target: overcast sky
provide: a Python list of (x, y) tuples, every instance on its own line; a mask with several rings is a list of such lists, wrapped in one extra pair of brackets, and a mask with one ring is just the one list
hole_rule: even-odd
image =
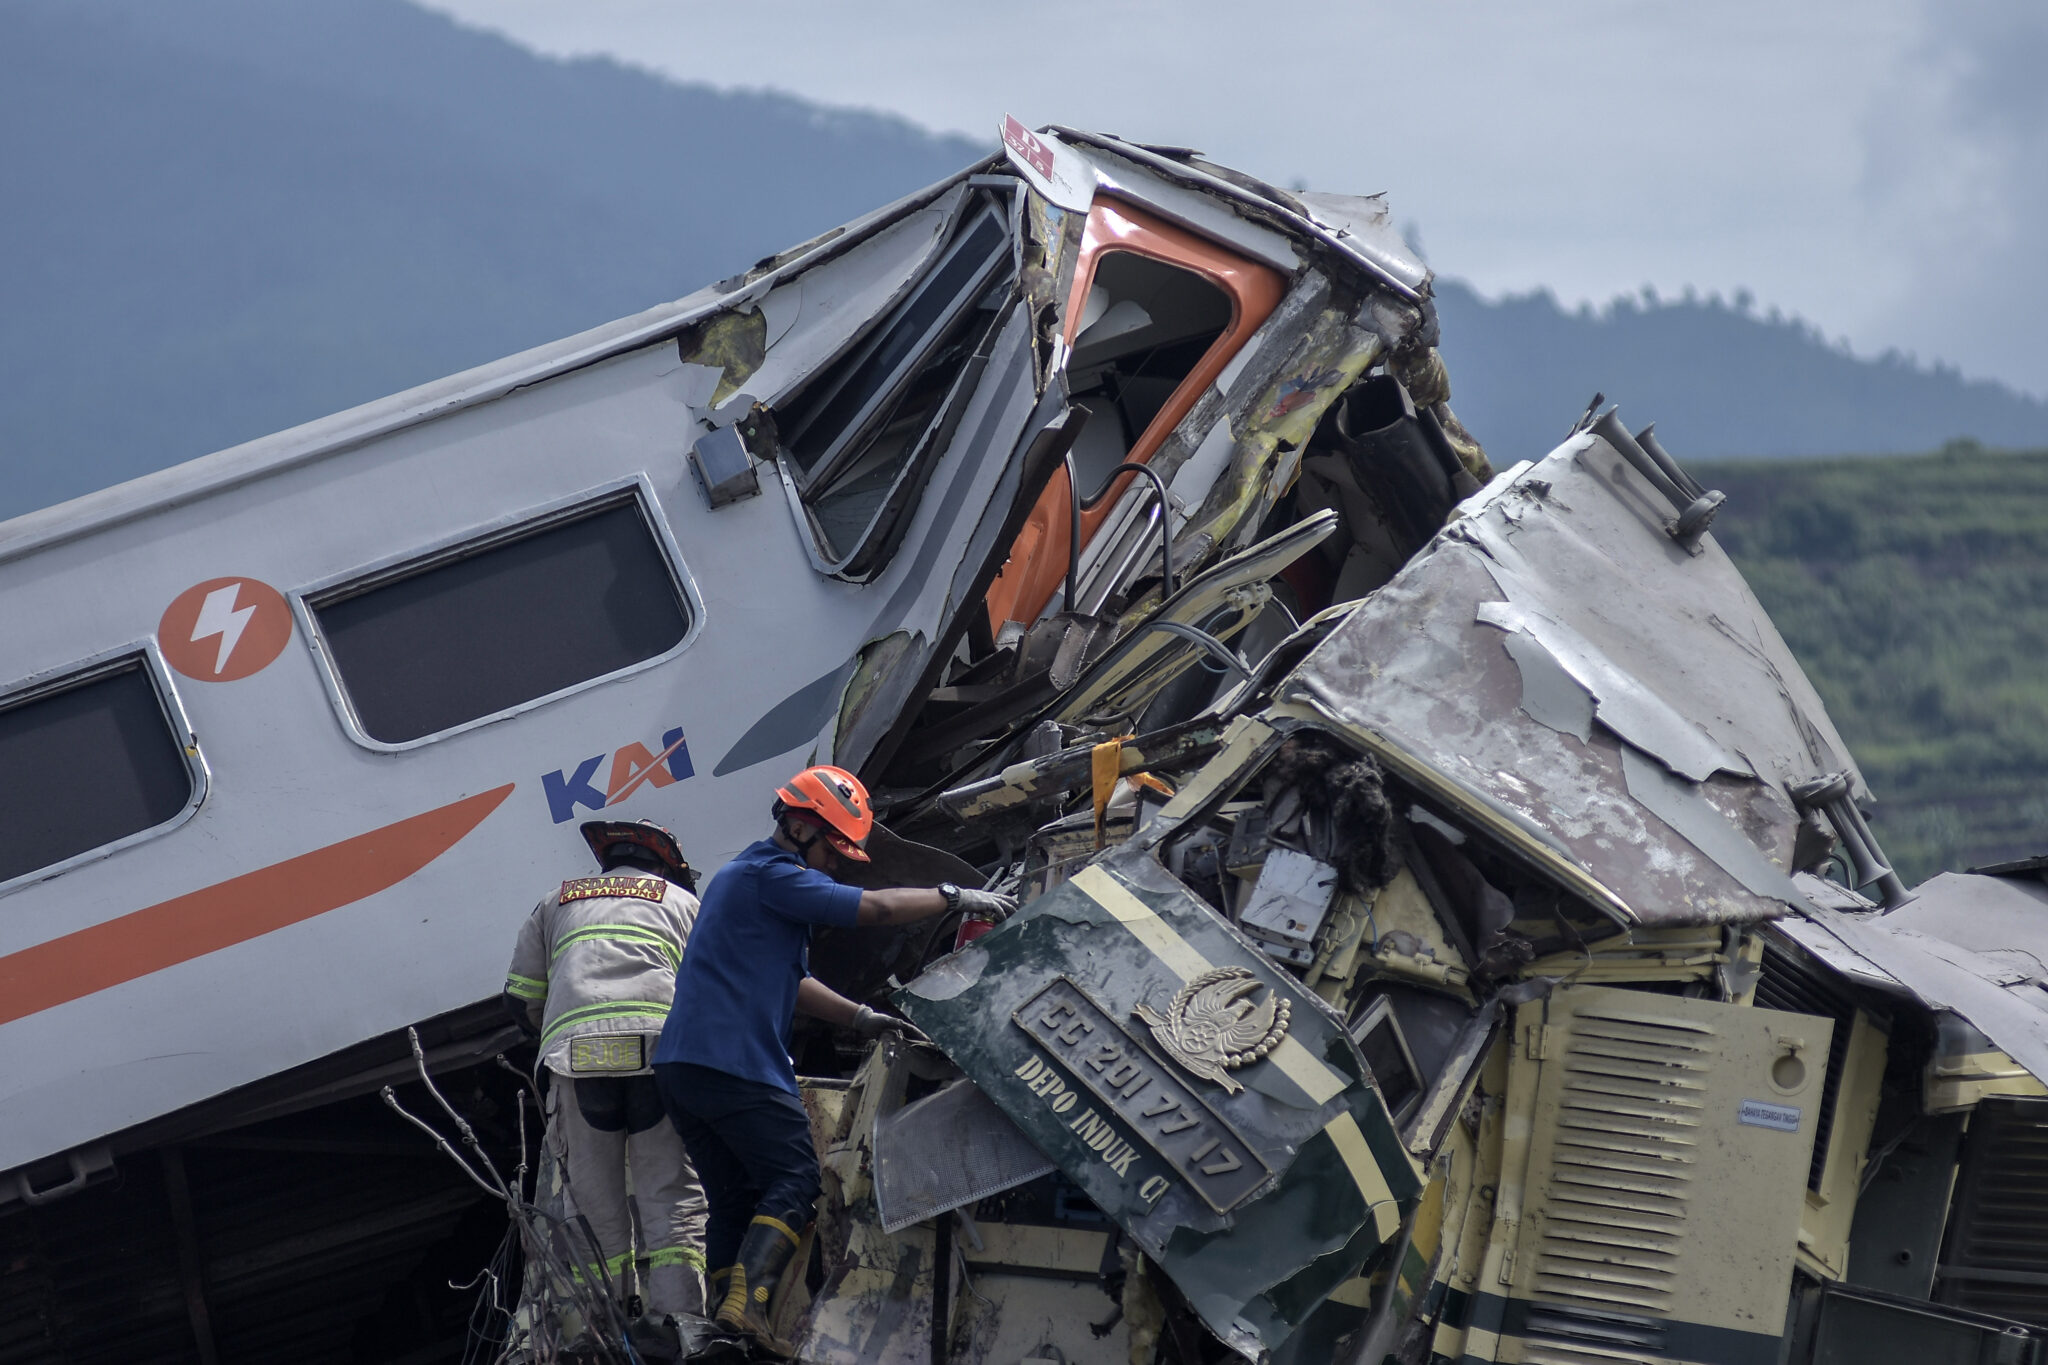
[(769, 0), (713, 5), (670, 0), (429, 0), (430, 6), (553, 55), (604, 54), (684, 79), (899, 113), (927, 127), (989, 138), (1005, 110), (1033, 125), (1063, 123), (1189, 146), (1275, 181), (1335, 191), (1389, 191), (1397, 218), (1415, 226), (1434, 267), (1494, 294), (1548, 287), (1569, 304), (1652, 286), (1663, 294), (1749, 291), (1871, 354), (1892, 347), (2048, 396), (2048, 251), (2041, 227), (2048, 181), (2048, 3), (2023, 0), (1425, 0), (1298, 6), (1195, 0), (1051, 0), (997, 7), (952, 0)]

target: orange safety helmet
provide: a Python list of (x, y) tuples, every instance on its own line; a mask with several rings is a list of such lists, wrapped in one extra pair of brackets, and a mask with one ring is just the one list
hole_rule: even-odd
[(818, 823), (830, 846), (847, 858), (862, 862), (870, 861), (864, 847), (875, 824), (868, 792), (858, 778), (843, 769), (821, 764), (801, 771), (775, 792), (781, 806), (791, 811), (801, 811)]

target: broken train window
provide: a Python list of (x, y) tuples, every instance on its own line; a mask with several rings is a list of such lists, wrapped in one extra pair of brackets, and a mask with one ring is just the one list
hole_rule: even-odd
[[(1279, 272), (1130, 205), (1099, 199), (1089, 211), (1064, 320), (1066, 382), (1071, 399), (1093, 413), (1071, 453), (1081, 494), (1092, 494), (1117, 463), (1147, 463), (1277, 305), (1287, 286)], [(1056, 471), (988, 595), (989, 629), (1000, 636), (1005, 621), (1029, 625), (1047, 608), (1068, 566), (1072, 493), (1065, 471)], [(1150, 495), (1128, 496), (1135, 476), (1126, 475), (1111, 495), (1082, 515), (1078, 605), (1092, 614), (1145, 562), (1144, 547), (1156, 543), (1158, 510)]]
[(932, 462), (945, 449), (980, 367), (974, 363), (1007, 299), (1012, 249), (1006, 202), (983, 196), (969, 212), (934, 265), (876, 328), (791, 400), (776, 407), (776, 426), (786, 472), (793, 482), (817, 546), (820, 568), (848, 578), (866, 578), (885, 564), (909, 518)]
[(1231, 322), (1234, 306), (1222, 288), (1191, 270), (1125, 249), (1102, 253), (1088, 291), (1068, 367), (1070, 396), (1094, 409), (1098, 419), (1085, 429), (1075, 452), (1077, 473), (1085, 493), (1094, 491), (1110, 469), (1134, 449), (1181, 384)]

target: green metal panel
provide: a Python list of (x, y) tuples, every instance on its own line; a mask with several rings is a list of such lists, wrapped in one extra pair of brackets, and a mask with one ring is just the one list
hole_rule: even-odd
[[(1142, 851), (1125, 848), (1041, 898), (1003, 927), (934, 966), (897, 996), (904, 1011), (1171, 1277), (1197, 1313), (1223, 1340), (1250, 1353), (1280, 1345), (1397, 1230), (1420, 1196), (1421, 1182), (1354, 1046), (1336, 1016)], [(1184, 986), (1218, 969), (1239, 969), (1227, 982), (1242, 998), (1221, 1020), (1285, 1016), (1286, 1034), (1269, 1051), (1206, 1077), (1175, 1058), (1146, 1019), (1170, 1018)]]
[(1911, 1362), (1915, 1365), (2041, 1365), (2048, 1348), (2037, 1331), (2007, 1320), (1826, 1282), (1819, 1287), (1817, 1311), (1810, 1354), (1791, 1353), (1796, 1365), (1868, 1365), (1872, 1362)]
[[(1883, 1292), (1922, 1300), (1930, 1298), (1941, 1236), (1946, 1220), (1967, 1113), (1921, 1116), (1911, 1134), (1884, 1158), (1856, 1203), (1846, 1279), (1852, 1283)], [(1918, 1101), (1917, 1089), (1886, 1098), (1886, 1107), (1907, 1110)], [(1895, 1116), (1881, 1113), (1877, 1132), (1896, 1132)]]

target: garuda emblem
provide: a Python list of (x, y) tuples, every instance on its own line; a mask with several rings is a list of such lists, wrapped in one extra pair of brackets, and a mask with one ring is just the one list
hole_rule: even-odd
[(1290, 1020), (1291, 1002), (1269, 989), (1262, 1001), (1255, 998), (1263, 985), (1248, 968), (1227, 966), (1206, 972), (1189, 981), (1173, 998), (1165, 1016), (1141, 1003), (1132, 1012), (1151, 1028), (1152, 1036), (1174, 1061), (1198, 1077), (1217, 1083), (1231, 1094), (1244, 1088), (1226, 1073), (1266, 1057), (1283, 1040)]

